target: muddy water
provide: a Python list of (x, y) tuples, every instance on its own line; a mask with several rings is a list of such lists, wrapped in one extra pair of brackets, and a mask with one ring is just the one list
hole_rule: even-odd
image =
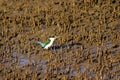
[[(84, 79), (89, 80), (120, 80), (120, 13), (119, 0), (100, 1), (98, 0), (85, 0), (87, 1), (81, 0), (67, 0), (69, 1), (61, 0), (32, 0), (26, 1), (28, 0), (21, 1), (11, 0), (13, 1), (5, 0), (1, 0), (0, 3), (0, 80), (11, 79), (23, 79), (28, 80), (26, 79), (39, 80), (80, 80)], [(42, 47), (36, 43), (40, 41), (45, 42), (49, 37), (54, 35), (58, 36), (62, 36), (56, 39), (52, 47), (47, 50), (42, 49)]]

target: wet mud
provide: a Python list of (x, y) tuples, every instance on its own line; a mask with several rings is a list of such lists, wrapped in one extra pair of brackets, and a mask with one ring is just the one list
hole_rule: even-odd
[[(27, 80), (119, 80), (120, 78), (120, 0), (0, 0), (0, 80), (16, 80), (20, 79)], [(49, 37), (54, 35), (57, 36), (62, 36), (56, 39), (52, 47), (47, 50), (43, 49), (40, 45), (37, 44), (37, 40), (38, 41), (46, 42)]]

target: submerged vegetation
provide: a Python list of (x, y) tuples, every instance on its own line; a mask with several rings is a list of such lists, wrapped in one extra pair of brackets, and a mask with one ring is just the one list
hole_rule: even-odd
[[(81, 79), (89, 80), (87, 79), (94, 80), (101, 80), (120, 79), (120, 6), (120, 0), (28, 0), (0, 0), (0, 79), (4, 80), (5, 79), (18, 79), (53, 80), (83, 80)], [(56, 40), (54, 44), (49, 50), (45, 50), (40, 46), (35, 43), (38, 41), (46, 41), (51, 35), (62, 36)]]

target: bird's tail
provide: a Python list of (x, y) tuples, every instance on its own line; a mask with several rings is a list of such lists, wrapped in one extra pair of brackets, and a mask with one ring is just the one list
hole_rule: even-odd
[(40, 46), (44, 47), (44, 43), (43, 43), (39, 41), (37, 41), (37, 44), (42, 45)]

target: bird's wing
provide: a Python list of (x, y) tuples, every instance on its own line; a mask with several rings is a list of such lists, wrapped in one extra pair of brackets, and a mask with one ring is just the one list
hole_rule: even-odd
[(48, 41), (44, 43), (44, 47), (51, 42), (50, 41), (49, 39)]

